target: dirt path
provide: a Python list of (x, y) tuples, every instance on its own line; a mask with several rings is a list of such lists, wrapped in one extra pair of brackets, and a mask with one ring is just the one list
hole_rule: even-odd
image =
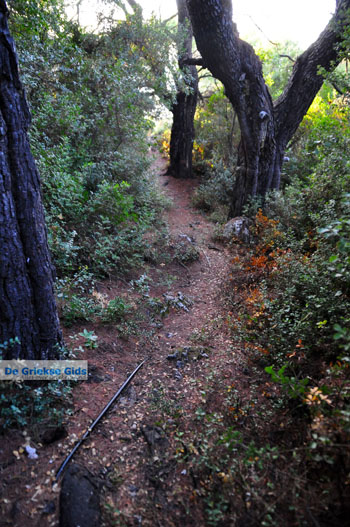
[[(92, 375), (89, 383), (81, 383), (74, 391), (74, 414), (69, 421), (67, 438), (44, 447), (38, 438), (33, 439), (39, 453), (39, 460), (30, 461), (22, 455), (17, 460), (11, 453), (24, 442), (21, 433), (11, 435), (11, 446), (1, 446), (0, 451), (5, 462), (2, 466), (3, 515), (4, 521), (1, 525), (51, 526), (58, 525), (58, 502), (59, 486), (51, 487), (52, 476), (74, 443), (140, 361), (146, 358), (146, 362), (126, 394), (86, 442), (76, 456), (74, 461), (86, 465), (103, 488), (101, 500), (105, 525), (179, 526), (204, 525), (200, 505), (194, 499), (194, 483), (189, 473), (174, 457), (179, 444), (178, 428), (181, 423), (181, 430), (193, 427), (195, 412), (202, 400), (208, 377), (213, 370), (224, 369), (226, 356), (231, 344), (225, 330), (223, 304), (223, 285), (226, 281), (232, 253), (212, 239), (214, 226), (191, 206), (191, 195), (196, 182), (178, 180), (160, 174), (157, 181), (163, 192), (174, 202), (164, 215), (168, 228), (170, 252), (178, 256), (177, 260), (166, 258), (149, 265), (146, 271), (149, 287), (146, 300), (149, 304), (168, 299), (168, 314), (162, 318), (157, 316), (140, 323), (141, 333), (127, 341), (121, 340), (118, 332), (109, 326), (97, 325), (93, 327), (99, 339), (99, 348), (84, 351), (80, 358), (87, 358)], [(100, 284), (99, 291), (112, 298), (117, 294), (138, 299), (142, 293), (130, 290), (130, 284), (120, 281)], [(158, 159), (154, 165), (155, 173), (162, 174), (166, 171), (166, 160)], [(227, 370), (227, 379), (237, 376), (231, 365)], [(200, 256), (193, 262), (186, 261), (196, 253)], [(76, 335), (82, 328), (73, 328)], [(193, 524), (193, 514), (198, 516)], [(11, 464), (5, 465), (10, 456)]]
[[(180, 312), (175, 316), (167, 317), (164, 321), (164, 326), (159, 335), (159, 339), (164, 339), (167, 333), (176, 333), (176, 343), (170, 346), (180, 347), (188, 343), (191, 335), (198, 333), (198, 336), (205, 325), (212, 323), (217, 319), (221, 311), (222, 291), (222, 285), (229, 271), (229, 265), (230, 257), (226, 249), (220, 244), (213, 242), (214, 225), (191, 206), (191, 195), (197, 183), (191, 181), (177, 180), (171, 177), (166, 176), (160, 178), (160, 183), (167, 195), (173, 200), (173, 205), (167, 213), (166, 218), (170, 236), (174, 243), (186, 243), (190, 239), (195, 247), (199, 252), (199, 259), (181, 269), (181, 280), (175, 286), (192, 299), (194, 303), (189, 312)], [(167, 353), (168, 341), (163, 348), (163, 353)], [(215, 348), (219, 348), (220, 342), (214, 342)]]
[[(167, 526), (204, 525), (200, 509), (190, 502), (194, 491), (190, 475), (174, 459), (174, 452), (178, 446), (176, 435), (179, 421), (185, 426), (192, 426), (193, 416), (202, 399), (201, 391), (205, 386), (208, 373), (220, 364), (230, 343), (222, 325), (222, 288), (228, 273), (230, 256), (225, 248), (212, 241), (214, 226), (191, 206), (191, 195), (195, 186), (194, 181), (182, 181), (166, 176), (160, 176), (159, 184), (168, 197), (172, 198), (173, 206), (166, 212), (166, 219), (172, 244), (193, 245), (199, 252), (199, 260), (170, 269), (178, 277), (167, 291), (174, 297), (179, 293), (194, 302), (187, 312), (182, 309), (174, 310), (164, 318), (162, 326), (155, 334), (150, 344), (147, 363), (136, 381), (137, 403), (130, 402), (130, 413), (125, 422), (135, 430), (134, 441), (125, 448), (123, 467), (118, 469), (121, 480), (116, 493), (111, 492), (106, 499), (114, 512), (110, 516), (120, 520), (121, 525)], [(155, 165), (162, 174), (167, 166), (163, 159)], [(159, 296), (166, 290), (160, 286), (150, 293)], [(193, 524), (191, 509), (196, 511), (197, 520)]]

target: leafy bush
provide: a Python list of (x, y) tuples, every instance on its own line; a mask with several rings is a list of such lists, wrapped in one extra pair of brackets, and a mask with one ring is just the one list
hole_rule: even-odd
[(102, 313), (102, 320), (105, 322), (112, 322), (119, 321), (126, 317), (131, 308), (130, 304), (125, 303), (125, 300), (121, 297), (116, 297), (109, 301), (107, 305), (104, 309)]
[(199, 251), (194, 244), (187, 241), (181, 241), (176, 244), (174, 248), (175, 250), (174, 255), (174, 259), (178, 262), (184, 264), (188, 264), (193, 262), (199, 259), (200, 255)]
[(45, 429), (49, 427), (62, 425), (65, 416), (70, 412), (69, 407), (71, 388), (71, 384), (66, 382), (58, 381), (46, 383), (40, 383), (27, 382), (20, 382), (0, 381), (0, 398), (1, 404), (0, 417), (1, 429), (30, 427), (28, 429), (33, 429), (40, 425), (44, 425)]
[(205, 88), (206, 98), (202, 103), (198, 105), (195, 120), (196, 141), (195, 146), (195, 160), (194, 167), (201, 169), (209, 164), (202, 161), (209, 161), (216, 158), (221, 159), (226, 167), (234, 155), (237, 144), (238, 130), (237, 118), (230, 103), (224, 93), (224, 89), (221, 83), (212, 83)]
[(70, 326), (77, 321), (92, 321), (101, 311), (101, 305), (93, 295), (94, 287), (93, 275), (89, 273), (87, 267), (83, 267), (76, 273), (72, 277), (59, 279), (56, 286), (57, 290), (58, 307), (63, 321), (66, 326)]
[[(31, 147), (41, 175), (50, 246), (59, 276), (73, 276), (82, 264), (87, 264), (91, 271), (104, 276), (140, 263), (145, 245), (141, 238), (151, 222), (156, 221), (163, 204), (148, 173), (151, 160), (147, 154), (149, 143), (148, 135), (153, 125), (150, 117), (156, 113), (152, 87), (154, 80), (160, 97), (165, 88), (169, 96), (168, 75), (174, 61), (168, 61), (172, 39), (157, 19), (142, 23), (137, 15), (129, 15), (128, 20), (111, 24), (110, 20), (104, 21), (105, 31), (98, 35), (87, 33), (75, 23), (67, 21), (61, 0), (52, 0), (36, 3), (17, 0), (11, 3), (11, 29), (17, 45), (23, 82), (27, 93), (33, 120), (30, 131)], [(165, 46), (159, 46), (158, 38), (163, 40)]]
[(202, 179), (202, 183), (196, 189), (193, 195), (192, 200), (194, 206), (207, 212), (216, 210), (218, 205), (229, 206), (232, 196), (233, 182), (232, 167), (225, 167), (222, 161), (211, 162), (211, 166), (207, 168), (205, 174)]

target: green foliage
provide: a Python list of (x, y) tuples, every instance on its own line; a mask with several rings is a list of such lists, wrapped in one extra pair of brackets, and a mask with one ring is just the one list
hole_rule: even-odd
[(89, 331), (85, 328), (79, 335), (85, 339), (83, 344), (86, 348), (90, 349), (94, 349), (98, 347), (98, 337), (99, 336), (95, 335), (94, 331)]
[[(122, 184), (103, 182), (99, 186), (91, 201), (91, 211), (92, 221), (94, 216), (101, 218), (102, 221), (108, 220), (112, 225), (117, 226), (129, 219), (137, 220), (137, 214), (132, 211), (134, 207), (134, 198), (125, 194), (125, 191), (130, 188), (130, 185), (124, 181), (120, 183)], [(86, 197), (88, 200), (88, 196), (86, 193)]]
[[(226, 386), (220, 374), (217, 370), (208, 383), (208, 388), (200, 393), (205, 403), (196, 409), (197, 433), (195, 437), (187, 431), (177, 430), (178, 447), (175, 455), (179, 463), (187, 469), (198, 483), (195, 493), (205, 504), (206, 524), (214, 526), (238, 524), (245, 518), (247, 507), (251, 524), (268, 525), (280, 524), (283, 511), (288, 499), (285, 491), (280, 489), (282, 464), (286, 455), (285, 445), (276, 445), (266, 442), (266, 438), (261, 435), (263, 419), (258, 417), (258, 412), (273, 424), (271, 409), (268, 404), (257, 400), (257, 385), (251, 385), (248, 393), (241, 397), (234, 385)], [(290, 462), (288, 478), (293, 476), (295, 467)], [(210, 403), (213, 393), (215, 393), (215, 404)], [(294, 503), (297, 498), (293, 496)]]
[(107, 306), (103, 309), (102, 316), (102, 320), (107, 323), (112, 322), (119, 321), (125, 318), (131, 308), (130, 304), (125, 303), (125, 300), (121, 297), (118, 296), (108, 302)]
[(198, 260), (200, 256), (200, 252), (193, 243), (186, 241), (179, 241), (175, 246), (174, 259), (178, 262), (184, 264), (188, 264)]
[(349, 200), (344, 195), (350, 191), (349, 136), (349, 110), (341, 104), (330, 105), (319, 99), (305, 122), (303, 134), (299, 143), (294, 144), (294, 165), (288, 167), (289, 172), (294, 169), (293, 177), (283, 193), (275, 193), (268, 198), (265, 209), (269, 217), (278, 220), (279, 237), (272, 239), (266, 229), (262, 234), (261, 244), (271, 248), (265, 254), (269, 254), (277, 248), (271, 260), (276, 259), (274, 272), (270, 274), (266, 283), (264, 303), (265, 309), (260, 321), (261, 325), (259, 341), (282, 360), (286, 353), (292, 353), (299, 340), (303, 342), (304, 352), (318, 353), (329, 358), (337, 356), (339, 350), (334, 339), (334, 326), (348, 324), (349, 295)]
[(154, 94), (170, 97), (168, 77), (176, 73), (175, 61), (168, 61), (173, 40), (165, 26), (159, 20), (142, 21), (139, 14), (128, 16), (126, 21), (104, 20), (104, 31), (99, 34), (88, 33), (76, 24), (67, 21), (61, 0), (43, 0), (39, 3), (15, 0), (11, 4), (11, 30), (17, 45), (22, 77), (33, 117), (30, 131), (31, 147), (41, 175), (50, 246), (59, 277), (74, 275), (82, 264), (98, 275), (105, 276), (116, 270), (121, 271), (140, 264), (147, 248), (141, 237), (150, 224), (155, 222), (163, 204), (157, 193), (154, 183), (148, 172), (151, 160), (147, 154), (149, 145), (148, 135), (153, 125), (151, 118), (157, 115)]
[(65, 417), (70, 411), (68, 405), (70, 401), (71, 384), (66, 382), (57, 381), (46, 383), (41, 383), (37, 386), (38, 383), (28, 382), (20, 382), (0, 381), (0, 399), (1, 403), (0, 418), (1, 428), (4, 430), (11, 428), (20, 428), (27, 427), (32, 430), (39, 425), (44, 425), (45, 429), (51, 426), (61, 426)]
[(192, 200), (193, 204), (198, 208), (208, 212), (216, 210), (220, 204), (225, 207), (228, 207), (232, 197), (233, 180), (232, 168), (226, 167), (222, 161), (217, 161), (213, 160), (211, 164), (207, 169), (203, 177), (201, 183), (195, 191)]
[(91, 321), (101, 312), (101, 306), (92, 295), (94, 288), (94, 283), (92, 274), (88, 272), (88, 267), (83, 267), (76, 273), (73, 276), (59, 279), (56, 284), (57, 292), (58, 305), (61, 317), (66, 326), (70, 326), (76, 322)]
[(342, 103), (349, 104), (350, 83), (350, 78), (348, 66), (348, 62), (350, 57), (350, 16), (348, 11), (345, 16), (347, 17), (347, 24), (343, 26), (342, 35), (342, 40), (337, 45), (337, 52), (342, 61), (337, 68), (330, 68), (334, 71), (330, 72), (319, 66), (319, 73), (335, 88), (337, 97), (342, 100)]
[(294, 398), (299, 398), (305, 395), (306, 387), (309, 382), (309, 378), (302, 379), (298, 379), (294, 376), (292, 377), (286, 376), (284, 372), (288, 368), (289, 364), (287, 363), (282, 366), (278, 371), (275, 371), (273, 366), (265, 367), (265, 371), (271, 375), (272, 381), (276, 383), (281, 384), (286, 391), (289, 397)]
[(294, 63), (301, 52), (297, 45), (294, 42), (289, 41), (272, 45), (267, 48), (262, 48), (258, 42), (254, 47), (256, 52), (263, 64), (263, 71), (265, 80), (270, 89), (270, 93), (274, 99), (279, 97), (283, 92), (291, 75)]
[(21, 33), (30, 36), (38, 36), (45, 39), (49, 30), (53, 28), (58, 29), (60, 21), (62, 18), (63, 4), (62, 0), (10, 0), (9, 5), (11, 12), (12, 19), (11, 22), (12, 30), (16, 35)]
[[(349, 192), (349, 160), (347, 154), (349, 147), (350, 136), (349, 127), (350, 117), (349, 108), (342, 103), (334, 102), (333, 105), (329, 99), (324, 100), (318, 95), (298, 131), (292, 148), (288, 154), (290, 161), (284, 165), (284, 181), (290, 185), (286, 188), (286, 195), (295, 201), (299, 196), (300, 203), (296, 204), (295, 214), (300, 214), (298, 210), (303, 203), (303, 197), (310, 208), (309, 215), (313, 213), (320, 215), (323, 204), (331, 204), (334, 199), (339, 205), (342, 192)], [(299, 224), (305, 221), (297, 216)], [(305, 214), (305, 204), (300, 211)]]
[(225, 95), (221, 83), (211, 83), (205, 88), (206, 98), (200, 102), (197, 108), (195, 119), (196, 142), (194, 146), (195, 150), (195, 168), (203, 172), (205, 168), (211, 165), (211, 160), (216, 159), (221, 159), (224, 165), (232, 164), (239, 136), (237, 117), (232, 108), (231, 104)]
[[(291, 434), (295, 426), (304, 430), (303, 439), (293, 441), (293, 450), (297, 453), (297, 445), (306, 450), (305, 469), (299, 454), (290, 462), (297, 475), (303, 471), (304, 480), (310, 482), (314, 475), (326, 470), (328, 476), (323, 484), (325, 491), (324, 496), (337, 492), (335, 486), (335, 473), (339, 474), (337, 489), (345, 488), (346, 482), (341, 467), (350, 465), (348, 453), (341, 454), (342, 444), (347, 441), (349, 430), (349, 367), (350, 333), (349, 329), (350, 291), (349, 287), (350, 269), (349, 140), (349, 109), (342, 99), (332, 103), (329, 99), (330, 91), (325, 90), (313, 105), (288, 153), (291, 161), (284, 166), (284, 190), (270, 195), (264, 205), (264, 213), (258, 209), (255, 221), (254, 235), (255, 243), (244, 258), (234, 258), (233, 285), (239, 272), (249, 273), (249, 284), (241, 296), (240, 314), (229, 316), (228, 323), (235, 337), (243, 338), (250, 359), (256, 367), (265, 369), (275, 387), (273, 419), (288, 415), (288, 424), (281, 424)], [(299, 494), (307, 492), (304, 486), (297, 485)], [(294, 505), (296, 513), (300, 515), (302, 504)], [(270, 514), (274, 525), (275, 508)], [(251, 203), (251, 212), (257, 204)], [(236, 284), (234, 300), (238, 289)]]

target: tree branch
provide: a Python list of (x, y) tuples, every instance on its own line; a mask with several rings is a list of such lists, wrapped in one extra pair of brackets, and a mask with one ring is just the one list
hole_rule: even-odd
[(213, 77), (211, 73), (206, 73), (202, 75), (199, 75), (199, 80), (203, 80), (204, 79), (209, 78), (213, 79)]
[(295, 63), (297, 61), (290, 56), (291, 55), (285, 54), (279, 54), (279, 57), (284, 58), (288, 58), (291, 62)]
[(232, 20), (232, 3), (225, 0), (188, 0), (188, 6), (198, 49), (205, 62), (206, 67), (210, 70), (214, 77), (220, 80), (225, 85), (225, 92), (237, 113), (242, 134), (245, 139), (248, 152), (255, 152), (258, 157), (260, 131), (262, 120), (258, 117), (260, 112), (264, 111), (268, 116), (272, 111), (272, 104), (270, 95), (263, 77), (261, 62), (255, 53), (251, 45), (239, 38), (236, 26)]
[(333, 81), (331, 81), (331, 84), (338, 94), (342, 96), (345, 95), (346, 92), (345, 92), (339, 88), (339, 86)]
[(349, 21), (346, 10), (350, 9), (350, 0), (339, 0), (337, 4), (336, 12), (324, 30), (319, 37), (303, 54), (299, 56), (295, 63), (292, 74), (286, 87), (284, 92), (276, 102), (274, 112), (276, 121), (278, 137), (282, 139), (285, 144), (291, 139), (309, 108), (322, 85), (324, 80), (322, 76), (318, 73), (319, 67), (329, 70), (334, 68), (341, 59), (335, 46), (341, 42), (342, 32)]
[(249, 15), (249, 19), (250, 18), (252, 22), (256, 27), (271, 44), (275, 46), (278, 46), (278, 43), (272, 41), (265, 33), (260, 27), (254, 20), (252, 17), (252, 16)]
[(187, 58), (183, 58), (181, 61), (180, 66), (186, 65), (189, 66), (200, 66), (204, 67), (204, 62), (202, 58), (193, 58), (189, 57)]
[(167, 24), (176, 17), (179, 15), (176, 12), (175, 14), (163, 21), (164, 26), (165, 25)]

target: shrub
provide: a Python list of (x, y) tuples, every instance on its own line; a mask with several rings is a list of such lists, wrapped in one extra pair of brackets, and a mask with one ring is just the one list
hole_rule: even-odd
[(108, 302), (107, 306), (103, 309), (102, 316), (102, 320), (107, 323), (112, 322), (119, 321), (125, 318), (128, 313), (130, 312), (131, 306), (124, 302), (126, 301), (122, 298), (118, 296)]
[(44, 425), (47, 430), (47, 427), (61, 426), (65, 417), (70, 412), (69, 408), (71, 388), (71, 384), (66, 382), (58, 381), (46, 383), (20, 382), (0, 381), (0, 398), (1, 404), (0, 417), (1, 429), (16, 428), (22, 429), (27, 426), (30, 430), (35, 430), (37, 426)]
[(194, 192), (192, 200), (194, 206), (207, 212), (216, 210), (219, 205), (229, 206), (232, 196), (233, 182), (234, 184), (233, 169), (231, 164), (230, 167), (225, 167), (222, 161), (211, 162), (211, 166), (207, 169), (202, 182)]

